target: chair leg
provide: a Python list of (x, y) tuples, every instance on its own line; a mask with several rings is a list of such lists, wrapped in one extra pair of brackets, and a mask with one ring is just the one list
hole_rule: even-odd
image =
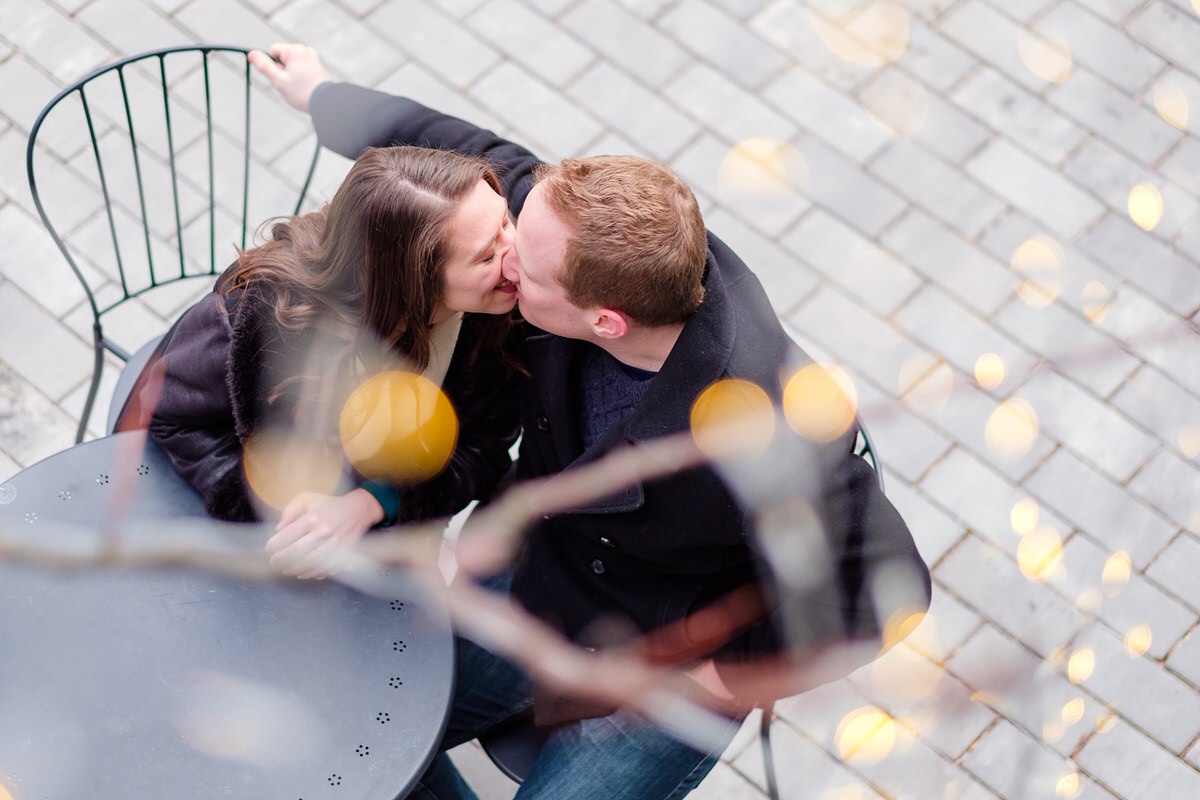
[(767, 785), (768, 797), (772, 800), (779, 800), (779, 794), (770, 736), (770, 729), (773, 719), (773, 703), (768, 703), (762, 707), (762, 715), (760, 723), (760, 735), (762, 751), (763, 765)]
[(83, 410), (81, 414), (75, 442), (80, 444), (84, 437), (98, 390), (103, 367), (103, 348), (98, 337), (95, 342), (93, 375)]

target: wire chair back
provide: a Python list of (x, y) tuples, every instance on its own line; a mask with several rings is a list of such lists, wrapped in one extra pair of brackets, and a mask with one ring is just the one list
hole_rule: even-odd
[[(92, 321), (94, 354), (93, 373), (75, 440), (82, 441), (94, 405), (107, 352), (123, 361), (179, 312), (247, 247), (259, 225), (272, 217), (301, 212), (321, 151), (310, 126), (254, 80), (246, 47), (192, 44), (133, 55), (96, 70), (62, 90), (42, 109), (31, 130), (25, 158), (32, 198), (44, 225), (82, 286)], [(106, 314), (139, 305), (113, 327), (117, 336), (137, 336), (137, 341), (116, 342), (104, 328)], [(174, 291), (155, 291), (175, 284)]]

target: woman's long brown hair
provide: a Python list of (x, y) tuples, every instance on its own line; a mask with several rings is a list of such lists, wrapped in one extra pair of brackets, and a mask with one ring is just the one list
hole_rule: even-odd
[[(334, 320), (339, 337), (349, 344), (366, 338), (389, 343), (417, 369), (424, 369), (430, 358), (431, 321), (443, 295), (443, 270), (453, 248), (448, 232), (450, 217), (481, 179), (502, 194), (500, 181), (486, 161), (451, 152), (414, 147), (369, 148), (361, 154), (330, 202), (319, 211), (288, 218), (273, 225), (269, 241), (245, 252), (217, 283), (217, 291), (227, 298), (252, 287), (262, 287), (274, 296), (274, 313), (281, 327), (300, 330), (326, 317)], [(498, 346), (508, 328), (508, 317), (500, 316), (488, 328), (482, 347)]]

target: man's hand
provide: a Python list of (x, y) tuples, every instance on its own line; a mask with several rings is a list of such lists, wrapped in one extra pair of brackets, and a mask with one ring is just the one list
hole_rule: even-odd
[(315, 50), (305, 45), (291, 43), (285, 44), (276, 43), (270, 47), (269, 52), (278, 59), (279, 63), (261, 51), (251, 51), (249, 58), (251, 64), (261, 73), (265, 75), (287, 103), (301, 112), (308, 112), (310, 99), (317, 86), (332, 79), (330, 75), (323, 66)]
[(339, 551), (355, 545), (371, 527), (383, 519), (383, 509), (370, 493), (362, 489), (356, 489), (344, 495), (332, 496), (306, 492), (299, 495), (287, 505), (273, 535), (264, 546), (272, 563), (286, 574), (305, 579), (321, 579), (331, 574), (334, 559)]

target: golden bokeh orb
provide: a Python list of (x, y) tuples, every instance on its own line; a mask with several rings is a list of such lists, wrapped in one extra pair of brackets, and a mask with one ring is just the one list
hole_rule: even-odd
[(783, 396), (784, 413), (789, 426), (798, 433), (815, 442), (829, 442), (845, 434), (854, 422), (857, 411), (857, 392), (845, 371), (835, 366), (808, 364), (797, 371), (786, 383)]
[(1074, 603), (1075, 608), (1084, 614), (1094, 615), (1098, 614), (1104, 603), (1104, 596), (1098, 588), (1093, 586), (1082, 590), (1076, 597)]
[(817, 11), (809, 9), (809, 18), (820, 41), (835, 55), (853, 64), (868, 67), (880, 67), (897, 60), (908, 51), (910, 36), (910, 13), (904, 5), (893, 0), (873, 0), (850, 19), (849, 24), (843, 24)]
[(1048, 526), (1042, 526), (1022, 537), (1018, 544), (1017, 555), (1018, 565), (1022, 573), (1028, 578), (1035, 581), (1044, 581), (1054, 576), (1062, 565), (1062, 540), (1057, 531)]
[(1123, 640), (1127, 653), (1132, 657), (1141, 657), (1147, 653), (1152, 644), (1153, 638), (1151, 626), (1145, 622), (1132, 627), (1125, 633)]
[(1024, 498), (1014, 503), (1010, 511), (1010, 523), (1015, 533), (1023, 535), (1033, 532), (1037, 527), (1040, 516), (1040, 508), (1037, 502), (1031, 498)]
[(251, 435), (243, 444), (243, 469), (247, 484), (254, 496), (269, 508), (281, 510), (302, 491), (329, 494), (335, 491), (342, 476), (343, 457), (334, 444), (301, 435), (291, 430), (265, 429)]
[(691, 432), (697, 445), (706, 456), (714, 460), (751, 456), (761, 453), (769, 445), (775, 430), (775, 415), (771, 400), (763, 389), (752, 382), (740, 379), (725, 379), (712, 384), (701, 393), (693, 404), (690, 415)]
[(1146, 182), (1141, 182), (1132, 187), (1128, 196), (1127, 207), (1131, 219), (1141, 228), (1146, 231), (1151, 231), (1161, 222), (1164, 211), (1164, 201), (1160, 192), (1153, 184)]
[(1170, 81), (1164, 81), (1156, 84), (1153, 91), (1153, 99), (1155, 110), (1164, 121), (1181, 130), (1186, 129), (1190, 114), (1189, 102), (1186, 94), (1178, 84)]
[(356, 388), (344, 405), (339, 420), (339, 432), (344, 453), (356, 470), (365, 477), (403, 484), (423, 481), (439, 473), (450, 459), (457, 441), (458, 420), (450, 401), (436, 384), (422, 376), (402, 371), (388, 371), (372, 377)]
[(1102, 581), (1105, 588), (1105, 592), (1109, 597), (1113, 597), (1120, 593), (1124, 586), (1129, 583), (1132, 572), (1132, 564), (1129, 554), (1124, 551), (1118, 551), (1107, 558), (1102, 570)]
[(1061, 293), (1063, 285), (1062, 269), (1064, 258), (1063, 251), (1056, 241), (1047, 236), (1038, 234), (1024, 241), (1015, 249), (1010, 259), (1010, 265), (1018, 280), (1016, 287), (1017, 294), (1029, 307), (1042, 308), (1053, 302)]
[(1184, 426), (1179, 429), (1177, 436), (1179, 447), (1184, 456), (1189, 459), (1195, 459), (1200, 453), (1200, 426)]
[(810, 172), (807, 162), (799, 151), (786, 141), (764, 137), (754, 137), (740, 142), (728, 151), (718, 166), (717, 183), (722, 190), (742, 195), (773, 196), (805, 191), (810, 185)]
[(1056, 31), (1043, 30), (1037, 34), (1025, 29), (1020, 29), (1017, 38), (1017, 49), (1022, 62), (1031, 73), (1044, 80), (1059, 84), (1063, 83), (1071, 76), (1073, 61), (1070, 44), (1064, 35)]
[(900, 608), (891, 614), (884, 623), (882, 635), (882, 649), (889, 649), (905, 639), (919, 627), (926, 619), (928, 613), (924, 609), (908, 608)]
[(984, 433), (986, 446), (993, 455), (1006, 460), (1016, 460), (1026, 455), (1032, 448), (1036, 442), (1039, 430), (1038, 418), (1033, 408), (1025, 401), (1018, 398), (1013, 398), (1000, 403), (986, 421)]
[(1101, 322), (1106, 318), (1113, 303), (1113, 293), (1102, 283), (1095, 280), (1086, 282), (1081, 291), (1083, 312), (1090, 322), (1097, 324)]
[(1006, 377), (1007, 369), (1004, 359), (997, 354), (989, 352), (981, 355), (975, 362), (974, 371), (977, 382), (983, 388), (989, 390), (999, 387)]
[(851, 711), (842, 719), (837, 727), (835, 738), (837, 749), (843, 761), (848, 763), (865, 764), (875, 763), (884, 759), (892, 752), (896, 742), (896, 730), (895, 723), (891, 716), (878, 707), (868, 706)]
[(1055, 787), (1055, 796), (1065, 800), (1073, 800), (1080, 795), (1083, 789), (1078, 773), (1073, 771), (1059, 778)]
[(1094, 673), (1096, 665), (1095, 653), (1090, 647), (1083, 647), (1072, 653), (1067, 663), (1067, 677), (1073, 683), (1079, 684), (1089, 679)]
[(1073, 725), (1081, 720), (1086, 710), (1086, 705), (1083, 698), (1077, 697), (1067, 702), (1063, 707), (1061, 713), (1063, 722), (1069, 725)]

